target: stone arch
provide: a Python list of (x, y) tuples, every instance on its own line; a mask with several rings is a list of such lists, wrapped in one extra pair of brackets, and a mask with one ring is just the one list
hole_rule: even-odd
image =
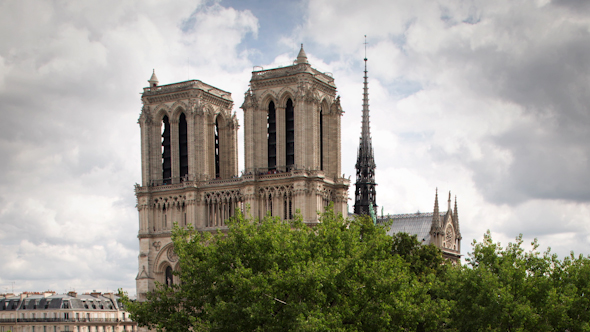
[(286, 107), (287, 101), (289, 99), (291, 99), (294, 105), (296, 100), (295, 96), (295, 92), (291, 89), (287, 87), (284, 87), (278, 94), (279, 98), (278, 99), (279, 103), (278, 103), (277, 107), (284, 108)]
[(219, 119), (219, 124), (221, 128), (222, 124), (225, 128), (228, 124), (227, 118), (225, 114), (222, 113), (224, 112), (217, 112), (212, 115), (212, 123), (215, 124)]
[(203, 107), (203, 111), (205, 115), (210, 116), (214, 116), (216, 112), (214, 108), (210, 105), (206, 105)]
[(185, 116), (189, 115), (188, 114), (187, 109), (188, 111), (188, 107), (184, 102), (178, 101), (174, 103), (170, 109), (174, 111), (171, 112), (171, 119), (178, 121), (180, 114), (184, 112)]
[(157, 106), (156, 110), (154, 113), (154, 122), (158, 124), (162, 122), (164, 116), (168, 116), (169, 120), (171, 118), (170, 109), (167, 105), (163, 104)]
[(169, 243), (165, 245), (161, 248), (156, 256), (155, 261), (154, 259), (155, 272), (159, 273), (163, 273), (165, 270), (165, 266), (169, 266), (173, 267), (174, 263), (169, 260), (167, 256), (168, 251), (172, 248), (173, 248), (173, 244), (174, 243), (170, 242)]
[(324, 113), (324, 115), (331, 113), (331, 106), (326, 97), (324, 96), (321, 100), (319, 104), (317, 111), (319, 113), (321, 109)]
[(258, 108), (262, 110), (266, 110), (268, 109), (268, 105), (272, 100), (277, 106), (278, 104), (278, 98), (276, 93), (272, 90), (265, 90), (261, 95), (259, 106)]

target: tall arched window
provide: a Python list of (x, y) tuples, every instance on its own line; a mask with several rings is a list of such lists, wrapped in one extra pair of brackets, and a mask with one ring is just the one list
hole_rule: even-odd
[(319, 137), (320, 157), (320, 170), (324, 170), (324, 156), (323, 137), (323, 108), (324, 107), (320, 108), (319, 121)]
[(215, 123), (214, 131), (215, 149), (215, 154), (214, 158), (215, 162), (215, 176), (216, 178), (220, 178), (220, 151), (219, 146), (220, 148), (219, 139), (219, 117), (217, 117)]
[(295, 164), (295, 156), (294, 123), (294, 109), (292, 99), (288, 98), (285, 110), (286, 140), (286, 164), (288, 170)]
[(173, 279), (172, 268), (169, 266), (168, 265), (165, 271), (166, 285), (166, 286), (171, 287), (173, 284)]
[(162, 123), (162, 135), (161, 133), (162, 139), (162, 160), (163, 180), (163, 184), (170, 183), (171, 179), (171, 157), (170, 134), (170, 125), (169, 121), (168, 116), (164, 116)]
[(275, 106), (273, 100), (269, 104), (267, 120), (267, 131), (268, 153), (268, 169), (273, 171), (276, 167), (276, 113)]
[(180, 170), (179, 174), (182, 182), (188, 172), (188, 151), (187, 128), (187, 124), (186, 117), (184, 113), (182, 113), (179, 120), (179, 152)]

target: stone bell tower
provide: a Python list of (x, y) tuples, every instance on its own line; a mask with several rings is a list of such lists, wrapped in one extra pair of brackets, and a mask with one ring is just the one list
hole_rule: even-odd
[(238, 124), (236, 116), (232, 111), (233, 103), (230, 93), (197, 80), (161, 85), (154, 72), (142, 94), (143, 106), (139, 120), (141, 130), (142, 184), (135, 187), (139, 217), (139, 270), (136, 279), (138, 300), (145, 301), (147, 292), (154, 290), (156, 282), (167, 284), (178, 282), (172, 272), (178, 269), (178, 258), (174, 253), (171, 233), (174, 223), (182, 227), (191, 226), (200, 231), (227, 230), (226, 222), (238, 208), (254, 218), (264, 218), (267, 214), (284, 219), (292, 219), (298, 210), (307, 224), (318, 223), (320, 214), (333, 201), (335, 211), (347, 216), (348, 180), (341, 175), (340, 118), (343, 113), (332, 76), (312, 68), (302, 47), (292, 66), (254, 71), (243, 103), (245, 138), (245, 170), (238, 176), (237, 136)]
[(302, 45), (294, 65), (278, 68), (254, 71), (242, 107), (244, 114), (245, 174), (261, 176), (255, 188), (256, 201), (251, 205), (262, 214), (269, 210), (274, 215), (283, 215), (282, 210), (289, 211), (285, 216), (294, 214), (296, 208), (300, 210), (306, 222), (313, 223), (318, 221), (317, 211), (322, 211), (329, 202), (334, 202), (335, 212), (347, 213), (347, 192), (349, 181), (343, 178), (341, 172), (341, 117), (343, 113), (332, 76), (328, 73), (321, 73), (309, 64)]
[(149, 81), (149, 87), (143, 89), (142, 100), (143, 106), (139, 120), (141, 133), (142, 183), (135, 188), (139, 213), (139, 240), (140, 244), (139, 271), (137, 278), (137, 294), (139, 300), (143, 300), (147, 291), (153, 290), (155, 280), (163, 284), (173, 282), (172, 271), (178, 268), (170, 237), (173, 224), (177, 223), (181, 226), (193, 225), (197, 230), (210, 226), (208, 211), (217, 219), (226, 218), (231, 215), (230, 209), (237, 207), (240, 198), (231, 195), (225, 198), (225, 205), (216, 205), (214, 211), (206, 210), (212, 206), (204, 198), (202, 187), (206, 187), (209, 182), (238, 176), (237, 137), (238, 122), (235, 114), (231, 113), (233, 103), (230, 93), (196, 80), (160, 86), (154, 71)]

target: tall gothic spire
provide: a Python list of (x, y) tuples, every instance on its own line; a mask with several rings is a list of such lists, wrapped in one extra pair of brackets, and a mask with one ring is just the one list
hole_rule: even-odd
[(373, 208), (376, 209), (375, 169), (376, 167), (374, 159), (370, 129), (369, 101), (366, 48), (366, 40), (365, 43), (365, 56), (364, 60), (365, 64), (364, 75), (363, 102), (361, 135), (357, 154), (356, 171), (356, 185), (354, 213), (358, 215), (365, 214), (369, 215), (369, 207), (372, 203)]

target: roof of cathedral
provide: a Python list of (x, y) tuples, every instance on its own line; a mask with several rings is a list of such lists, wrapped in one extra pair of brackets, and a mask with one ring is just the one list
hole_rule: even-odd
[[(430, 232), (434, 213), (422, 213), (418, 212), (413, 214), (403, 214), (389, 215), (383, 218), (378, 218), (377, 223), (384, 223), (391, 222), (391, 225), (387, 233), (389, 235), (393, 235), (400, 232), (404, 232), (411, 235), (417, 235), (417, 239), (424, 244), (430, 244)], [(447, 214), (445, 213), (440, 213), (441, 218)]]

